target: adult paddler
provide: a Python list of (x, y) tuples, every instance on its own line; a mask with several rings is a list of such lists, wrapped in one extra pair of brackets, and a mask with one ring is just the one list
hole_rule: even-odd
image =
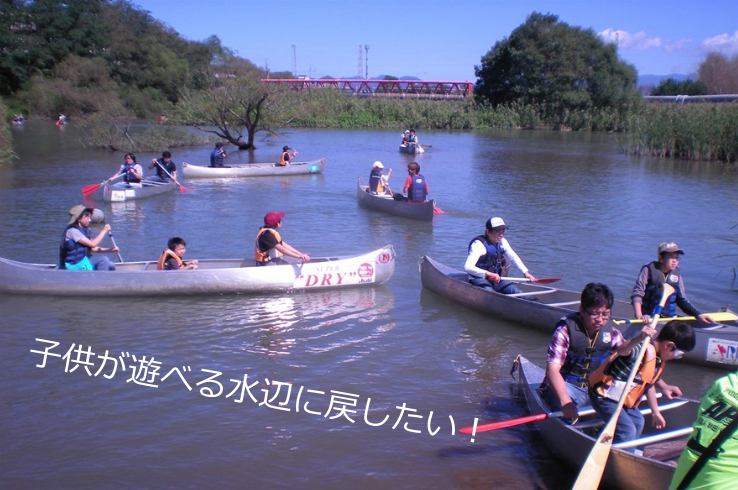
[(300, 252), (282, 240), (281, 236), (278, 231), (281, 227), (284, 213), (280, 212), (268, 212), (264, 218), (264, 226), (260, 228), (257, 234), (255, 242), (255, 262), (260, 266), (290, 264), (282, 256), (288, 256), (293, 257), (303, 262), (308, 262), (310, 259), (308, 254)]
[(119, 247), (105, 248), (99, 246), (106, 233), (110, 232), (111, 228), (109, 224), (105, 224), (103, 228), (95, 238), (91, 238), (89, 227), (94, 210), (80, 205), (77, 213), (73, 214), (62, 236), (60, 247), (60, 256), (59, 265), (60, 269), (89, 271), (94, 270), (115, 270), (115, 266), (107, 256), (100, 256), (90, 261), (91, 252), (114, 252), (119, 251)]
[(388, 183), (388, 180), (393, 170), (390, 168), (386, 175), (381, 174), (384, 167), (381, 161), (374, 161), (372, 169), (369, 178), (368, 191), (372, 194), (377, 194), (381, 195), (386, 194), (391, 194)]

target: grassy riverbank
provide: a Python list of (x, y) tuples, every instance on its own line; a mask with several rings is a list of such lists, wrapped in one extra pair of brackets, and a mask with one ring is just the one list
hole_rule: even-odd
[(9, 127), (7, 111), (5, 106), (0, 99), (0, 166), (16, 156), (12, 150), (12, 141)]
[(648, 104), (631, 116), (628, 130), (631, 134), (630, 150), (632, 154), (698, 160), (734, 162), (738, 155), (738, 106), (734, 104), (691, 104), (687, 105), (661, 104)]
[(512, 104), (495, 108), (487, 104), (480, 104), (470, 99), (460, 100), (432, 100), (362, 97), (349, 96), (333, 90), (317, 90), (297, 95), (300, 115), (291, 121), (290, 126), (307, 127), (375, 128), (462, 129), (486, 128), (623, 131), (627, 129), (627, 112), (609, 111), (574, 111), (556, 112), (551, 107), (522, 104)]
[(494, 108), (468, 99), (443, 101), (433, 100), (370, 98), (350, 96), (331, 90), (317, 90), (296, 95), (300, 114), (290, 122), (290, 126), (309, 127), (365, 128), (468, 129), (488, 128), (511, 129), (594, 131), (626, 132), (632, 135), (629, 150), (632, 154), (699, 160), (734, 162), (738, 156), (738, 104), (655, 104), (638, 101), (620, 110), (600, 111), (559, 111), (544, 105), (511, 104)]

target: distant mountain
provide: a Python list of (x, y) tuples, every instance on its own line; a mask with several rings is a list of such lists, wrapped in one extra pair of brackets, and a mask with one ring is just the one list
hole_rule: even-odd
[(694, 74), (687, 74), (689, 75), (674, 73), (670, 74), (664, 75), (654, 75), (650, 74), (644, 75), (639, 76), (637, 82), (637, 86), (641, 87), (644, 86), (656, 86), (663, 80), (667, 79), (672, 78), (677, 81), (692, 80), (696, 80), (698, 75)]

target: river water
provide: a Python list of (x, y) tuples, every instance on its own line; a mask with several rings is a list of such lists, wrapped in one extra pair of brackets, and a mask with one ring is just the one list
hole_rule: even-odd
[[(738, 258), (736, 244), (736, 170), (719, 164), (627, 157), (621, 135), (547, 132), (423, 132), (418, 137), (433, 148), (417, 157), (398, 153), (399, 131), (286, 130), (279, 136), (262, 136), (254, 153), (231, 150), (228, 162), (276, 161), (284, 143), (299, 150), (299, 160), (328, 159), (324, 175), (226, 180), (182, 180), (191, 190), (128, 203), (98, 204), (105, 212), (125, 260), (155, 260), (173, 235), (187, 239), (187, 258), (226, 258), (252, 256), (254, 236), (266, 211), (284, 211), (282, 234), (286, 242), (314, 256), (355, 254), (391, 243), (397, 252), (397, 272), (386, 285), (370, 288), (260, 296), (91, 299), (0, 295), (0, 487), (7, 488), (332, 488), (383, 489), (568, 488), (577, 472), (560, 466), (544, 448), (532, 426), (469, 436), (451, 433), (474, 422), (523, 416), (526, 410), (511, 388), (509, 366), (518, 352), (543, 363), (547, 334), (462, 309), (421, 288), (417, 262), (424, 253), (460, 269), (469, 239), (482, 232), (485, 220), (499, 214), (512, 226), (506, 237), (536, 276), (563, 276), (560, 287), (579, 290), (589, 281), (605, 282), (626, 301), (640, 266), (654, 258), (658, 243), (672, 239), (687, 251), (682, 263), (690, 298), (706, 312), (738, 300), (730, 285)], [(0, 168), (0, 256), (28, 262), (53, 262), (70, 207), (82, 203), (81, 187), (103, 181), (123, 162), (121, 153), (80, 147), (74, 120), (61, 130), (50, 123), (31, 121), (12, 131), (19, 159)], [(406, 177), (405, 165), (417, 160), (442, 213), (429, 225), (358, 208), (355, 195), (356, 178), (366, 178), (375, 159), (394, 170), (390, 183), (397, 191)], [(721, 371), (675, 364), (665, 377), (699, 398)], [(211, 147), (174, 149), (173, 161), (206, 164)], [(133, 382), (134, 367), (150, 374)], [(139, 164), (159, 155), (140, 153)]]

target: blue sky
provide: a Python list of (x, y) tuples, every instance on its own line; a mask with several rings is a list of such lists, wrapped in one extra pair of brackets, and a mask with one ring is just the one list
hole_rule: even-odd
[(359, 45), (368, 46), (368, 70), (370, 77), (381, 75), (414, 76), (427, 80), (475, 81), (474, 67), (491, 47), (523, 22), (531, 12), (552, 13), (568, 24), (592, 29), (609, 42), (617, 42), (621, 58), (635, 66), (640, 74), (694, 73), (708, 51), (720, 51), (730, 56), (738, 53), (738, 0), (617, 0), (563, 0), (555, 1), (521, 0), (506, 1), (492, 0), (426, 0), (420, 1), (353, 0), (131, 0), (190, 40), (203, 40), (215, 33), (227, 47), (258, 65), (273, 71), (293, 70), (295, 55), (299, 75), (345, 77), (359, 75)]

